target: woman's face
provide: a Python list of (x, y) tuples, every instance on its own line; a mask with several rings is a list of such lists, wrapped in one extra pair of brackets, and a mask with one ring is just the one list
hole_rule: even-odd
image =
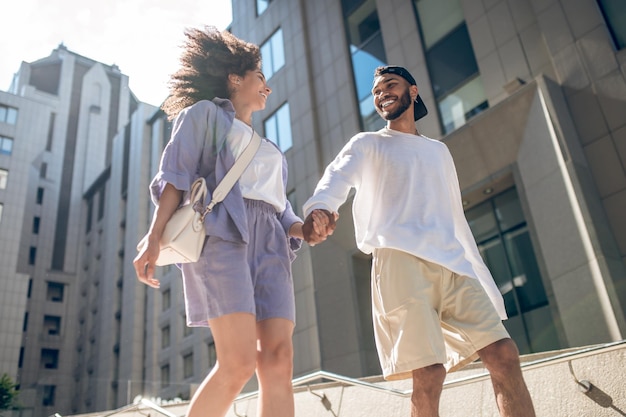
[(245, 76), (239, 78), (239, 83), (236, 82), (236, 88), (238, 99), (250, 106), (253, 112), (265, 109), (266, 101), (272, 90), (267, 85), (265, 77), (260, 69), (255, 70), (246, 72)]

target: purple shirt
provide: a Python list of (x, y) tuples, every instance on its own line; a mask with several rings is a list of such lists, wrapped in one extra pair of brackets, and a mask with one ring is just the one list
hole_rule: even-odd
[[(156, 206), (167, 182), (171, 184), (177, 189), (184, 191), (186, 200), (193, 181), (201, 176), (205, 178), (209, 192), (205, 201), (206, 205), (211, 199), (210, 192), (225, 175), (235, 162), (235, 158), (226, 143), (226, 136), (232, 125), (235, 113), (232, 103), (227, 99), (215, 98), (211, 101), (202, 100), (182, 110), (173, 122), (171, 137), (162, 154), (159, 170), (150, 184), (150, 191), (153, 202)], [(228, 241), (249, 243), (249, 236), (246, 212), (239, 184), (236, 183), (223, 201), (216, 206), (211, 214), (205, 218), (205, 227), (207, 235), (216, 236)], [(303, 222), (294, 212), (288, 200), (284, 211), (277, 214), (287, 237), (289, 229), (295, 222)], [(290, 238), (290, 246), (293, 251), (301, 247), (301, 239)], [(283, 154), (283, 183), (287, 185), (287, 163)]]

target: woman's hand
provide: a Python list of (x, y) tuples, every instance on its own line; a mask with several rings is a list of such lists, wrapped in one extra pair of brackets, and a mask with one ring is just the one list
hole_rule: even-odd
[(154, 288), (159, 288), (160, 282), (154, 278), (155, 263), (159, 255), (160, 247), (158, 237), (154, 237), (153, 234), (148, 234), (142, 239), (143, 245), (138, 254), (133, 261), (134, 266), (138, 280), (147, 285)]
[(142, 240), (143, 244), (133, 262), (137, 277), (139, 281), (154, 288), (159, 288), (160, 284), (158, 280), (154, 278), (155, 263), (158, 258), (160, 250), (160, 238), (167, 223), (180, 204), (182, 198), (183, 192), (177, 189), (172, 185), (168, 183), (165, 187), (160, 197), (158, 206), (156, 207), (150, 228), (147, 234)]

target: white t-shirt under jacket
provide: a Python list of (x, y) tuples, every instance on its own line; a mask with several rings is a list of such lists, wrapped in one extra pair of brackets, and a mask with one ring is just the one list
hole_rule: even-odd
[(479, 279), (503, 320), (507, 317), (502, 297), (488, 269), (482, 259), (464, 214), (456, 170), (450, 152), (444, 143), (419, 135), (412, 135), (384, 128), (377, 132), (363, 132), (354, 136), (326, 169), (313, 195), (304, 205), (305, 216), (318, 207), (334, 212), (345, 202), (351, 189), (356, 189), (353, 206), (353, 215), (357, 246), (365, 253), (371, 253), (374, 248), (390, 248), (403, 251), (425, 260), (436, 263), (460, 275)]

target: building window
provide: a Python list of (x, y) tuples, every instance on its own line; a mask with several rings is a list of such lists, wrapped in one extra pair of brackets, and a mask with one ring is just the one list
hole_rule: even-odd
[(18, 368), (20, 368), (21, 369), (23, 365), (24, 355), (24, 347), (20, 347), (20, 352), (18, 360)]
[(90, 232), (92, 228), (93, 210), (93, 197), (90, 197), (87, 202), (86, 226), (86, 233)]
[(622, 49), (626, 48), (626, 2), (623, 0), (598, 0), (599, 6), (602, 12), (617, 49)]
[(439, 109), (439, 113), (444, 133), (449, 133), (462, 126), (472, 117), (488, 107), (488, 104), (461, 6), (459, 0), (415, 0), (425, 53), (426, 62), (434, 93)]
[(42, 187), (38, 187), (37, 191), (36, 200), (36, 204), (37, 204), (41, 205), (43, 202), (44, 190)]
[(169, 289), (165, 289), (162, 293), (162, 311), (164, 311), (168, 310), (171, 306), (171, 292)]
[(209, 342), (208, 345), (208, 362), (210, 367), (214, 366), (215, 365), (217, 361), (217, 357), (215, 343), (213, 342)]
[(29, 315), (27, 311), (24, 315), (23, 326), (23, 332), (26, 332), (28, 327), (28, 319)]
[(1, 169), (0, 167), (0, 189), (6, 189), (8, 181), (8, 177), (9, 171), (5, 169)]
[(55, 404), (55, 396), (56, 386), (52, 385), (44, 385), (43, 388), (42, 402), (42, 406), (54, 406)]
[(56, 316), (44, 315), (44, 333), (51, 335), (59, 335), (61, 327), (61, 317)]
[(164, 327), (161, 329), (161, 333), (162, 339), (161, 337), (162, 344), (161, 348), (166, 348), (170, 346), (170, 327), (169, 325)]
[(260, 48), (262, 59), (262, 69), (266, 78), (269, 79), (281, 68), (285, 65), (285, 54), (283, 37), (283, 33), (280, 27)]
[(466, 216), (482, 256), (486, 263), (503, 295), (508, 315), (512, 317), (532, 310), (547, 305), (548, 301), (532, 245), (528, 229), (516, 190), (513, 188), (467, 211)]
[(42, 163), (40, 167), (40, 172), (39, 174), (40, 178), (46, 178), (47, 174), (47, 163)]
[(36, 216), (33, 219), (33, 226), (32, 230), (33, 234), (39, 234), (40, 224), (40, 217)]
[(8, 137), (2, 136), (0, 136), (0, 154), (10, 155), (12, 154), (13, 140), (13, 139)]
[(272, 0), (256, 0), (256, 4), (257, 16), (262, 14), (267, 8), (268, 7)]
[(47, 151), (51, 151), (52, 147), (52, 143), (54, 130), (56, 115), (56, 113), (51, 113), (50, 116), (48, 130), (48, 134), (47, 138), (46, 149)]
[(99, 194), (98, 203), (98, 221), (99, 221), (103, 218), (105, 209), (105, 189), (104, 187), (100, 190)]
[(377, 66), (385, 65), (386, 57), (377, 9), (375, 0), (342, 0), (343, 12), (351, 54), (353, 74), (363, 129), (369, 131), (376, 131), (385, 125), (384, 119), (380, 118), (375, 109), (371, 92), (374, 71)]
[(193, 351), (189, 353), (184, 355), (183, 358), (183, 378), (187, 379), (193, 377), (194, 373), (193, 355)]
[(35, 265), (37, 252), (37, 248), (32, 246), (29, 249), (29, 257), (28, 264), (31, 265)]
[(170, 370), (169, 363), (165, 365), (161, 366), (161, 388), (168, 387), (170, 384)]
[(0, 105), (0, 122), (1, 122), (14, 125), (16, 124), (18, 111), (15, 108), (2, 105)]
[(59, 354), (59, 350), (55, 349), (41, 349), (41, 368), (46, 369), (58, 369)]
[(64, 284), (55, 282), (47, 282), (47, 295), (46, 297), (47, 301), (58, 302), (63, 302), (64, 294)]
[(275, 112), (265, 120), (264, 125), (265, 133), (267, 138), (274, 141), (279, 147), (281, 151), (285, 152), (292, 147), (292, 136), (290, 116), (290, 112), (288, 103), (285, 103)]

